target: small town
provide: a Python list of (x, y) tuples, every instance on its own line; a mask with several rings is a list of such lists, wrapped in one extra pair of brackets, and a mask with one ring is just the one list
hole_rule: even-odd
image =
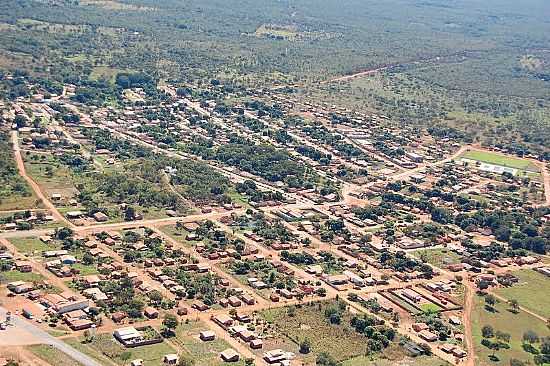
[(0, 309), (0, 366), (550, 366), (550, 100), (548, 1), (410, 0), (277, 0), (7, 0), (0, 5)]

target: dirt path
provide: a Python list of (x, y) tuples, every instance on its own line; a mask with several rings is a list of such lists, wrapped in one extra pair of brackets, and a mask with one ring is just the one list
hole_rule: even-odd
[(18, 136), (17, 131), (12, 131), (12, 141), (14, 153), (15, 158), (19, 173), (27, 182), (31, 187), (37, 196), (43, 203), (57, 221), (66, 223), (70, 227), (74, 228), (75, 227), (72, 223), (65, 219), (57, 209), (52, 203), (42, 192), (38, 184), (30, 177), (26, 173), (24, 164), (19, 145)]
[(472, 333), (472, 321), (471, 316), (473, 309), (475, 290), (473, 283), (467, 280), (464, 281), (465, 289), (465, 295), (463, 313), (463, 319), (465, 340), (467, 352), (467, 357), (466, 361), (465, 366), (475, 366), (475, 351)]
[(538, 166), (540, 166), (541, 172), (543, 179), (544, 186), (545, 196), (546, 205), (550, 206), (550, 174), (547, 168), (544, 163), (542, 163)]

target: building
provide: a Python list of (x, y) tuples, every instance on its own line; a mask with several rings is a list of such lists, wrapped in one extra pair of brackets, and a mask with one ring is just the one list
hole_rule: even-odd
[(215, 333), (211, 331), (201, 331), (199, 336), (202, 341), (213, 341), (215, 338)]
[(132, 327), (123, 327), (125, 328), (120, 328), (114, 331), (113, 336), (120, 342), (124, 344), (136, 342), (140, 341), (142, 338), (142, 334), (136, 328)]
[(163, 357), (163, 363), (169, 365), (176, 365), (178, 362), (178, 358), (177, 354), (168, 354)]
[(238, 353), (234, 350), (230, 348), (229, 348), (220, 353), (220, 355), (221, 359), (225, 362), (235, 362), (239, 361), (240, 357)]

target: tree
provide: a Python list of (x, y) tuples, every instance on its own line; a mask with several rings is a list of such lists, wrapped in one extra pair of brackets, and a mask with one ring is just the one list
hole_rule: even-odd
[(194, 366), (195, 364), (195, 360), (188, 355), (187, 354), (183, 354), (179, 356), (178, 366)]
[(163, 320), (163, 324), (165, 331), (168, 335), (173, 335), (175, 330), (179, 324), (179, 322), (176, 316), (172, 314), (166, 314)]
[(484, 325), (482, 329), (482, 336), (485, 338), (492, 338), (494, 335), (494, 331), (493, 327), (489, 325)]
[(508, 304), (513, 312), (516, 313), (519, 311), (519, 304), (518, 300), (514, 299), (510, 299), (508, 302)]
[(513, 358), (509, 360), (511, 361), (509, 362), (510, 366), (525, 366), (525, 363), (523, 361)]
[(493, 295), (489, 294), (485, 296), (485, 301), (486, 305), (489, 309), (493, 309), (495, 304), (496, 304), (496, 299)]
[(300, 345), (299, 352), (303, 354), (307, 354), (310, 353), (311, 349), (311, 345), (309, 339), (307, 338), (305, 338), (301, 343)]
[(337, 366), (337, 364), (333, 357), (326, 352), (321, 352), (317, 357), (316, 361), (316, 365), (321, 366)]
[(523, 337), (522, 338), (523, 342), (530, 344), (536, 343), (540, 340), (538, 334), (531, 330), (527, 330), (527, 331), (523, 333)]
[(131, 358), (132, 354), (130, 351), (123, 351), (125, 352), (121, 353), (120, 358), (123, 362), (123, 364), (127, 364), (125, 363)]
[(507, 333), (500, 331), (496, 331), (495, 336), (498, 340), (505, 343), (509, 343), (510, 342), (511, 336), (509, 333)]

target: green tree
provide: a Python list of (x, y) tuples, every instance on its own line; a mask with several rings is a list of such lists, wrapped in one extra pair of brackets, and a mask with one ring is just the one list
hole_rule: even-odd
[(166, 314), (164, 317), (163, 322), (164, 330), (167, 335), (173, 335), (175, 330), (179, 324), (179, 322), (176, 316), (172, 314)]

